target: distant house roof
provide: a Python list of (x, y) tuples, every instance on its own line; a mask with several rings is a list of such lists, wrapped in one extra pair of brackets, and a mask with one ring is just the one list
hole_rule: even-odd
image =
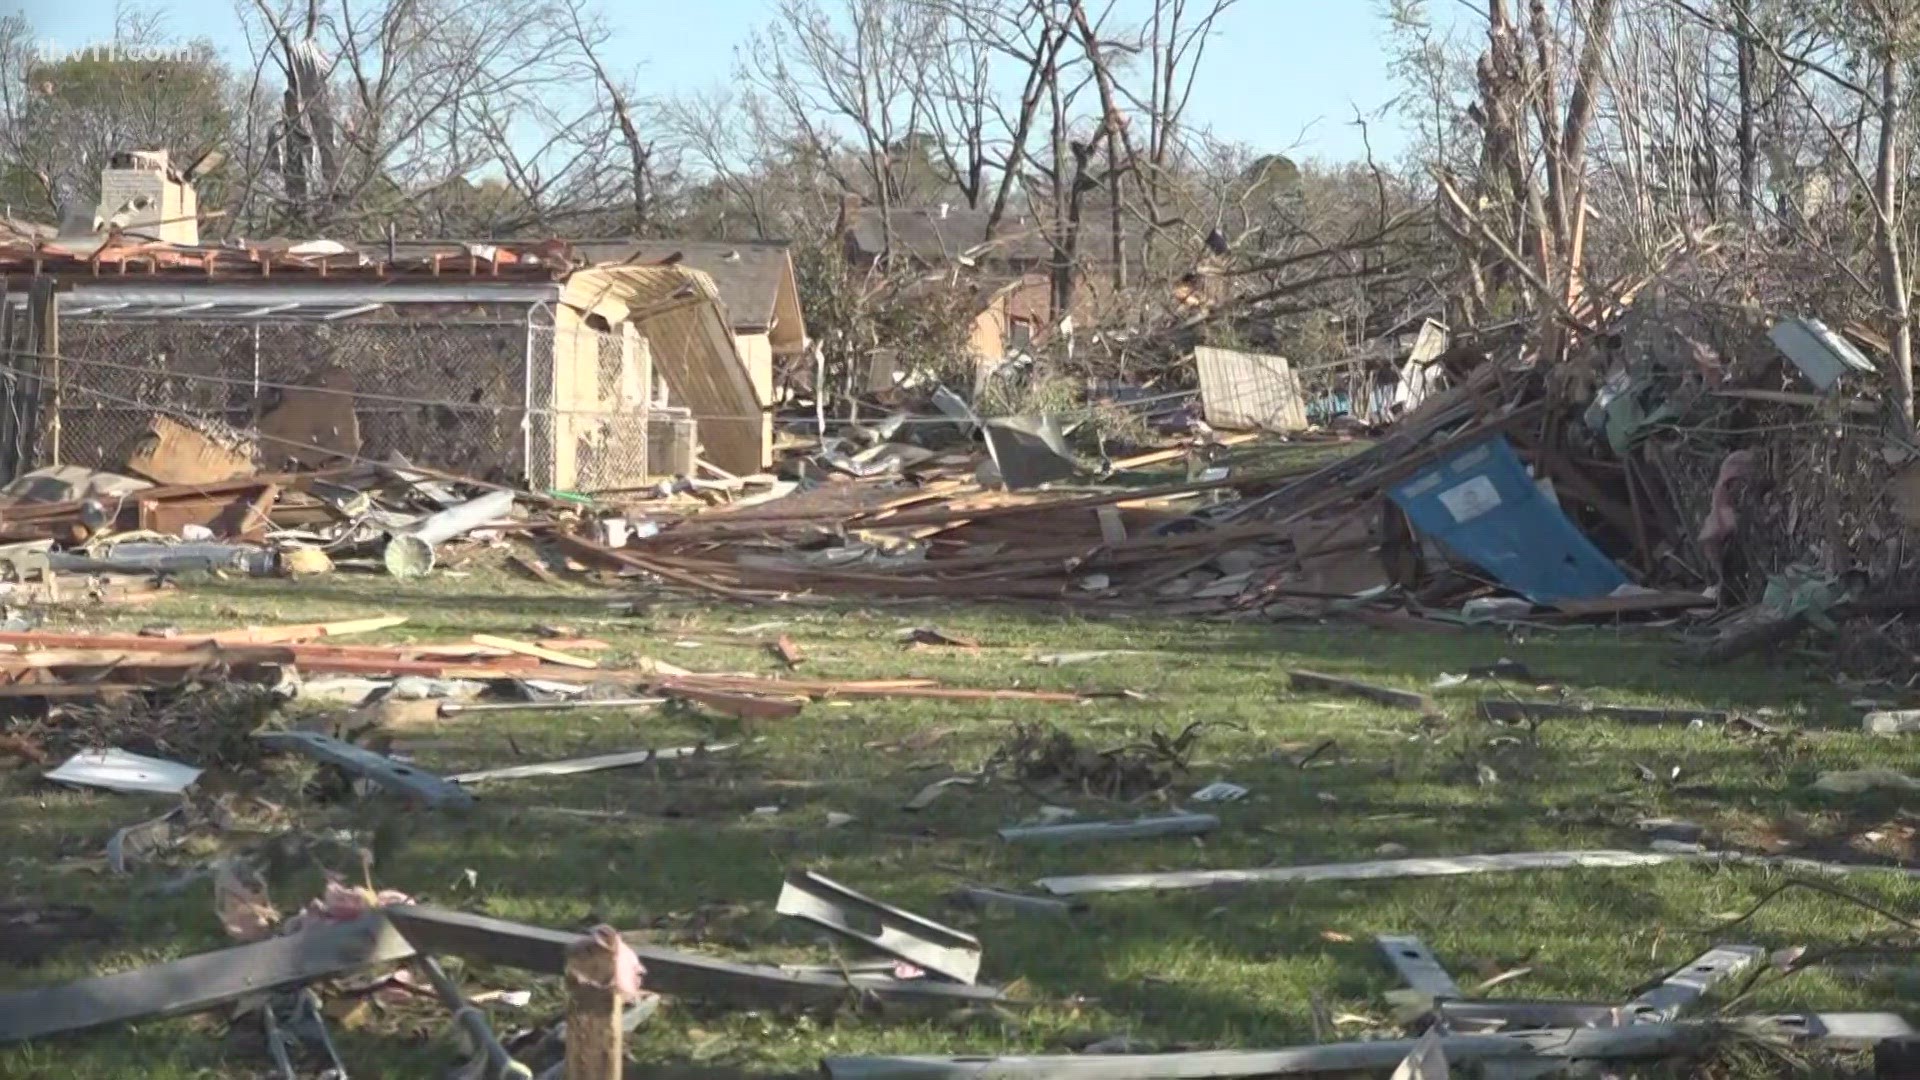
[(573, 240), (573, 247), (591, 263), (658, 262), (679, 253), (682, 264), (705, 273), (713, 279), (736, 331), (765, 331), (775, 325), (783, 286), (792, 286), (793, 270), (788, 245), (784, 242), (760, 241), (705, 241), (670, 239)]
[[(798, 318), (798, 297), (783, 298), (782, 290), (794, 290), (793, 269), (787, 243), (771, 241), (715, 241), (664, 239), (599, 238), (567, 241), (577, 257), (592, 265), (658, 263), (678, 253), (681, 264), (707, 274), (714, 282), (735, 332), (761, 333)], [(408, 254), (458, 247), (463, 241), (414, 240), (397, 242), (397, 253)], [(804, 326), (789, 328), (804, 338)]]
[[(989, 212), (960, 206), (892, 207), (884, 215), (879, 207), (867, 206), (853, 210), (848, 221), (848, 238), (857, 253), (872, 258), (888, 251), (931, 264), (954, 261), (1035, 266), (1050, 262), (1055, 251), (1041, 224), (1029, 216), (1008, 214), (1003, 216), (991, 242), (985, 241)], [(1087, 212), (1082, 221), (1076, 249), (1076, 260), (1083, 265), (1104, 265), (1111, 261), (1112, 228), (1104, 213)], [(1123, 224), (1129, 262), (1138, 262), (1143, 250), (1143, 229)]]

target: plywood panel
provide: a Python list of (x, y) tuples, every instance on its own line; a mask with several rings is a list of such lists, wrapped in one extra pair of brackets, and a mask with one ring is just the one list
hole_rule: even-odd
[(1205, 420), (1220, 429), (1259, 429), (1277, 431), (1303, 431), (1308, 425), (1303, 391), (1287, 360), (1283, 357), (1210, 347), (1195, 348)]

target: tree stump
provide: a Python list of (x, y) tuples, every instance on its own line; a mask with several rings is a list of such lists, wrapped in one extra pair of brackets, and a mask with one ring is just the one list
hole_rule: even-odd
[(566, 1042), (566, 1080), (621, 1080), (624, 1056), (621, 995), (614, 982), (619, 938), (611, 927), (598, 926), (567, 949), (566, 980), (569, 995)]

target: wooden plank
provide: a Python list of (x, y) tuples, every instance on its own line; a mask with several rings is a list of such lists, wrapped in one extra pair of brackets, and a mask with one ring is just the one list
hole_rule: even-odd
[(377, 913), (348, 923), (318, 925), (296, 934), (48, 988), (0, 992), (0, 1043), (34, 1039), (148, 1018), (186, 1014), (213, 1009), (241, 999), (340, 975), (385, 962), (405, 960), (416, 950)]
[(550, 569), (537, 557), (530, 557), (516, 552), (509, 555), (509, 563), (535, 579), (552, 587), (565, 587), (567, 583)]
[[(1179, 445), (1110, 461), (1111, 467), (1116, 470), (1129, 470), (1181, 459), (1190, 451), (1198, 447), (1198, 443), (1184, 443)], [(1218, 436), (1213, 441), (1213, 445), (1228, 447), (1243, 445), (1263, 437), (1261, 432), (1238, 432)]]
[(784, 591), (820, 589), (833, 593), (857, 593), (901, 597), (973, 598), (986, 596), (1057, 600), (1064, 598), (1066, 587), (1064, 579), (1045, 581), (999, 581), (985, 586), (980, 581), (952, 580), (920, 576), (894, 576), (885, 574), (746, 565), (739, 568), (741, 579), (747, 585)]
[(807, 698), (796, 696), (766, 696), (690, 686), (677, 679), (668, 679), (657, 686), (659, 692), (701, 705), (720, 713), (742, 719), (761, 720), (788, 719), (798, 715), (807, 703)]
[(19, 657), (0, 657), (0, 672), (16, 679), (27, 673), (71, 684), (91, 684), (105, 681), (152, 686), (178, 686), (215, 673), (230, 681), (267, 685), (276, 682), (292, 658), (280, 653), (231, 654), (223, 655), (187, 653), (156, 654), (86, 653), (61, 653), (51, 654), (37, 653)]
[(666, 672), (690, 686), (736, 690), (749, 693), (801, 694), (812, 696), (829, 696), (834, 694), (865, 691), (874, 693), (934, 688), (940, 685), (932, 679), (893, 679), (836, 681), (789, 679), (770, 679), (741, 675), (696, 673), (682, 670), (677, 672)]
[(260, 627), (248, 627), (216, 632), (206, 636), (206, 640), (222, 644), (290, 644), (307, 642), (319, 639), (374, 632), (399, 626), (409, 621), (407, 616), (385, 615), (343, 621)]
[(762, 599), (766, 594), (751, 590), (734, 588), (719, 582), (666, 565), (629, 550), (616, 550), (583, 538), (562, 532), (555, 532), (555, 539), (562, 548), (579, 557), (641, 570), (668, 581), (735, 599)]
[(1572, 618), (1600, 617), (1637, 614), (1653, 614), (1704, 609), (1716, 606), (1716, 601), (1698, 593), (1676, 592), (1656, 592), (1643, 594), (1602, 597), (1586, 599), (1566, 599), (1555, 602), (1552, 606), (1559, 614)]
[(782, 634), (775, 640), (768, 643), (768, 650), (790, 670), (798, 667), (803, 662), (804, 657), (799, 647), (786, 635)]
[(1483, 719), (1508, 722), (1566, 718), (1592, 718), (1642, 724), (1691, 724), (1696, 722), (1723, 726), (1733, 718), (1727, 711), (1653, 708), (1554, 701), (1526, 701), (1489, 699), (1480, 702), (1479, 711)]
[(1390, 688), (1305, 670), (1292, 670), (1288, 672), (1293, 689), (1328, 692), (1358, 697), (1392, 707), (1412, 710), (1431, 715), (1440, 712), (1434, 699), (1424, 694)]
[[(305, 491), (312, 480), (338, 477), (344, 470), (335, 469), (302, 474), (268, 474), (211, 483), (162, 486), (146, 489), (126, 501), (115, 524), (120, 530), (138, 528), (138, 500), (162, 501), (202, 498), (256, 491), (265, 483), (281, 487), (283, 491)], [(19, 526), (54, 526), (76, 519), (83, 506), (81, 500), (69, 502), (6, 506), (1, 524), (8, 528)]]
[(188, 484), (217, 482), (252, 476), (251, 450), (222, 444), (201, 430), (164, 414), (155, 414), (124, 463), (127, 473), (161, 484)]
[[(1545, 401), (1536, 401), (1498, 417), (1477, 424), (1441, 442), (1406, 455), (1376, 470), (1339, 485), (1324, 493), (1287, 506), (1286, 513), (1275, 521), (1275, 525), (1284, 525), (1314, 516), (1331, 507), (1356, 498), (1371, 497), (1391, 485), (1407, 479), (1436, 462), (1451, 456), (1480, 442), (1504, 433), (1510, 428), (1536, 420), (1546, 412)], [(1274, 501), (1285, 503), (1282, 497), (1287, 488), (1270, 496)]]
[(1088, 695), (1063, 692), (941, 687), (926, 680), (847, 682), (784, 680), (764, 680), (695, 674), (674, 679), (676, 683), (687, 688), (752, 694), (793, 693), (822, 697), (863, 698), (890, 698), (971, 701), (1024, 701), (1071, 704), (1085, 700)]
[(605, 640), (592, 638), (564, 637), (544, 638), (541, 643), (549, 648), (570, 652), (589, 652), (610, 650), (613, 646)]
[[(564, 668), (546, 668), (536, 658), (515, 654), (487, 657), (480, 661), (413, 659), (407, 647), (337, 646), (299, 643), (281, 646), (225, 645), (205, 637), (148, 638), (131, 635), (64, 634), (34, 631), (30, 632), (0, 632), (0, 646), (91, 651), (103, 653), (179, 653), (208, 651), (208, 659), (222, 662), (253, 661), (294, 662), (301, 670), (313, 673), (415, 675), (442, 677), (490, 678), (548, 670), (568, 673)], [(0, 653), (0, 666), (8, 659)]]
[[(101, 634), (36, 631), (0, 631), (0, 645), (21, 649), (111, 650), (142, 652), (188, 652), (219, 646), (285, 645), (294, 655), (380, 657), (402, 658), (407, 649), (402, 646), (315, 646), (296, 639), (315, 635), (315, 628), (327, 624), (305, 624), (288, 628), (292, 634), (281, 634), (282, 627), (245, 628), (208, 634), (185, 634), (173, 637), (151, 637), (129, 634)], [(355, 624), (335, 624), (350, 627)]]
[(475, 634), (469, 639), (477, 644), (535, 658), (543, 662), (584, 669), (597, 669), (600, 665), (595, 660), (566, 653), (535, 644), (489, 634)]
[(499, 658), (489, 663), (467, 663), (452, 661), (415, 661), (352, 657), (296, 657), (295, 663), (300, 670), (307, 673), (382, 675), (418, 675), (430, 677), (488, 679), (512, 675), (524, 676), (546, 670), (564, 674), (569, 669), (546, 669), (536, 661), (524, 657)]
[[(137, 501), (137, 514), (141, 530), (171, 535), (179, 535), (188, 524), (210, 529), (217, 537), (260, 539), (267, 521), (255, 521), (249, 529), (252, 511), (258, 500), (254, 494), (243, 493), (229, 498), (157, 500), (142, 499)], [(278, 491), (271, 485), (266, 485), (262, 491)]]
[(237, 532), (241, 537), (252, 540), (262, 540), (274, 524), (272, 512), (281, 495), (281, 488), (275, 484), (266, 484), (258, 495), (244, 510), (238, 525)]

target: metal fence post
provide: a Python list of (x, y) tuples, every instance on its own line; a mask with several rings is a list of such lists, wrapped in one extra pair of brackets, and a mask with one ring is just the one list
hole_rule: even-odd
[(541, 305), (530, 305), (525, 316), (523, 363), (523, 407), (521, 421), (523, 448), (523, 471), (530, 485), (534, 483), (533, 430), (534, 388), (534, 318)]
[[(29, 300), (35, 311), (34, 320), (38, 325), (37, 349), (45, 359), (49, 357), (52, 383), (49, 434), (51, 465), (61, 465), (62, 409), (63, 405), (61, 351), (59, 329), (59, 304), (54, 280), (50, 277), (35, 277)], [(47, 366), (43, 361), (35, 366)]]

